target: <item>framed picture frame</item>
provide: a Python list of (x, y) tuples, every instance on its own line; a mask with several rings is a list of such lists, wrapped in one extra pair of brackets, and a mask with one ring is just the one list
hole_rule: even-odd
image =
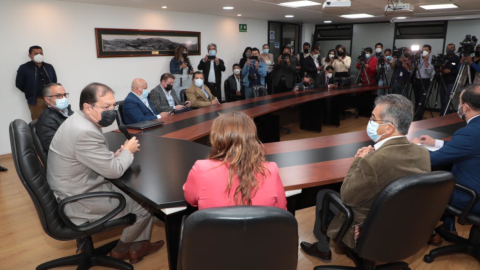
[(105, 28), (95, 28), (96, 45), (97, 53), (97, 58), (128, 57), (163, 56), (173, 56), (175, 48), (180, 45), (183, 45), (187, 48), (189, 55), (200, 55), (201, 49), (201, 32), (179, 31), (156, 30), (121, 29)]

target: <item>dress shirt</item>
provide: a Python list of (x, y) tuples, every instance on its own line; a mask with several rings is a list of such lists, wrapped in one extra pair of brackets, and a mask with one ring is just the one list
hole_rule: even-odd
[(375, 150), (378, 150), (381, 146), (382, 148), (383, 144), (392, 139), (406, 137), (402, 135), (399, 136), (393, 136), (385, 139), (381, 141), (376, 143), (374, 146)]
[(175, 107), (175, 102), (171, 94), (171, 91), (169, 91), (167, 92), (161, 85), (161, 87), (165, 94), (170, 107)]
[[(442, 148), (444, 145), (444, 141), (442, 140), (435, 140), (435, 148)], [(467, 126), (471, 120), (480, 116), (480, 115), (477, 115), (471, 118), (467, 121)]]
[(235, 75), (234, 78), (235, 76), (236, 84), (236, 89), (237, 91), (241, 91), (241, 84), (240, 80), (242, 80)]
[[(316, 59), (315, 57), (314, 62), (315, 64), (317, 69), (320, 67), (320, 64), (317, 57)], [(320, 72), (321, 71), (317, 70), (317, 74), (320, 73)]]
[[(418, 72), (416, 72), (416, 78), (420, 79), (430, 79), (431, 77), (431, 75), (434, 69), (434, 67), (431, 63), (432, 56), (430, 55), (428, 60), (429, 66), (427, 69), (426, 66), (425, 62), (423, 58), (421, 59), (419, 64), (418, 65)], [(420, 77), (419, 75), (420, 72)]]
[(201, 90), (204, 94), (205, 94), (208, 99), (209, 99), (209, 95), (207, 91), (205, 91), (204, 86), (203, 84)]
[(215, 67), (215, 62), (216, 61), (212, 60), (210, 62), (210, 69), (208, 78), (208, 82), (212, 83), (216, 83), (215, 70), (214, 65)]
[[(133, 93), (138, 97), (151, 112), (154, 116), (155, 115), (151, 108), (150, 107), (148, 100), (148, 99), (143, 97), (139, 95), (134, 92), (131, 93)], [(157, 118), (158, 119), (162, 118), (161, 117), (159, 113), (157, 116), (156, 114)]]

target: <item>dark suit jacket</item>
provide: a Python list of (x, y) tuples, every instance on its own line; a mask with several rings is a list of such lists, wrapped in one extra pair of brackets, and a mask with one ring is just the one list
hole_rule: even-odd
[[(175, 108), (169, 105), (167, 98), (163, 90), (159, 84), (155, 88), (150, 91), (148, 98), (156, 111), (160, 113), (163, 112), (170, 112), (175, 109)], [(174, 100), (175, 105), (182, 105), (182, 104), (177, 95), (174, 89), (171, 89), (171, 94)]]
[[(38, 67), (32, 60), (26, 63), (21, 65), (18, 69), (15, 83), (17, 88), (23, 92), (27, 100), (28, 104), (32, 105), (36, 105), (37, 99), (37, 91), (43, 91), (43, 89), (37, 89), (37, 81), (39, 78), (38, 71)], [(44, 62), (42, 67), (47, 75), (51, 83), (57, 83), (57, 78), (55, 70), (52, 65)]]
[[(306, 72), (307, 72), (314, 80), (317, 75), (317, 68), (315, 64), (314, 60), (312, 56), (309, 56), (305, 58), (303, 62), (302, 70)], [(317, 58), (319, 66), (323, 65), (322, 64), (321, 58), (320, 56)]]
[(149, 120), (154, 120), (158, 119), (157, 117), (158, 111), (157, 113), (149, 99), (148, 101), (151, 111), (134, 93), (130, 92), (124, 101), (123, 108), (123, 114), (125, 122), (127, 125), (136, 123)]
[[(346, 176), (342, 185), (340, 194), (343, 203), (352, 208), (354, 215), (354, 223), (343, 239), (344, 243), (351, 248), (355, 248), (354, 233), (354, 225), (363, 223), (375, 199), (385, 186), (397, 179), (405, 176), (431, 172), (431, 167), (429, 153), (424, 147), (410, 143), (406, 137), (395, 138), (385, 142), (382, 147), (368, 154), (363, 158), (356, 158), (350, 168)], [(336, 236), (344, 220), (344, 215), (340, 213), (335, 216), (328, 229), (328, 235), (332, 238)]]
[(245, 87), (243, 82), (243, 78), (240, 78), (241, 92), (242, 96), (237, 96), (236, 94), (237, 88), (235, 75), (231, 75), (225, 80), (224, 85), (225, 93), (227, 102), (228, 101), (234, 101), (241, 100), (245, 99)]
[[(430, 155), (432, 166), (440, 166), (449, 164), (453, 164), (452, 173), (458, 183), (474, 189), (480, 195), (480, 175), (479, 171), (480, 163), (480, 116), (471, 120), (467, 126), (456, 131), (451, 140), (445, 143), (443, 147), (435, 152), (431, 152)], [(467, 194), (455, 189), (452, 196), (451, 201), (453, 205), (462, 209), (466, 207), (471, 199)], [(480, 213), (480, 203), (477, 202), (473, 209), (473, 212)]]
[[(215, 75), (216, 81), (216, 85), (217, 89), (221, 89), (222, 77), (222, 73), (226, 70), (223, 59), (219, 59), (219, 63), (217, 66), (214, 62)], [(211, 71), (210, 69), (211, 65), (210, 61), (205, 61), (204, 63), (203, 58), (198, 65), (198, 70), (202, 70), (204, 74), (204, 82), (208, 84), (208, 78)]]
[(280, 63), (279, 65), (277, 60), (273, 70), (274, 75), (273, 76), (273, 82), (274, 86), (277, 86), (280, 81), (282, 77), (285, 77), (285, 81), (287, 89), (292, 89), (294, 85), (295, 81), (296, 70), (297, 62), (297, 58), (295, 57), (290, 57), (290, 65), (285, 65), (287, 64), (282, 61), (281, 65)]
[[(48, 152), (49, 147), (52, 140), (61, 124), (67, 119), (64, 115), (55, 109), (51, 107), (47, 107), (42, 113), (37, 121), (36, 128), (36, 132), (44, 149)], [(67, 108), (69, 116), (73, 114), (70, 105)]]
[[(326, 85), (326, 80), (325, 71), (322, 71), (322, 72), (318, 74), (314, 77), (313, 77), (315, 81), (315, 88), (321, 88), (328, 87), (327, 83)], [(329, 79), (328, 84), (334, 84), (335, 82), (335, 80), (333, 76), (330, 78)]]

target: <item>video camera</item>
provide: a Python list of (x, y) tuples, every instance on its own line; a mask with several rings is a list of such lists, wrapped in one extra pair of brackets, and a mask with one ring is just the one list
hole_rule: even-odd
[(420, 50), (416, 51), (412, 51), (411, 54), (410, 58), (411, 58), (413, 62), (417, 62), (418, 63), (423, 56), (422, 55), (423, 52)]
[(466, 35), (465, 39), (461, 42), (460, 43), (461, 47), (459, 47), (458, 52), (459, 53), (463, 55), (461, 56), (469, 56), (473, 53), (474, 53), (476, 48), (477, 42), (478, 41), (476, 37), (477, 36)]
[(398, 48), (394, 47), (392, 54), (392, 56), (398, 58), (402, 57), (404, 51), (408, 49), (405, 47)]
[(437, 56), (433, 55), (432, 58), (432, 64), (436, 69), (443, 65), (445, 63), (446, 57), (446, 56), (442, 54), (438, 54)]
[(357, 59), (359, 62), (364, 62), (362, 63), (366, 62), (366, 57), (365, 48), (362, 48), (361, 54), (359, 55)]

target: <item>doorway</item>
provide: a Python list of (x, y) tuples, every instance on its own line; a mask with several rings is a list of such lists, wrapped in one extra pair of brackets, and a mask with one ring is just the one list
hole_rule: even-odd
[(298, 53), (302, 46), (301, 41), (302, 25), (300, 24), (269, 21), (268, 38), (268, 42), (270, 49), (270, 53), (277, 57), (282, 53), (281, 49), (287, 45), (291, 45), (294, 50), (294, 55)]

